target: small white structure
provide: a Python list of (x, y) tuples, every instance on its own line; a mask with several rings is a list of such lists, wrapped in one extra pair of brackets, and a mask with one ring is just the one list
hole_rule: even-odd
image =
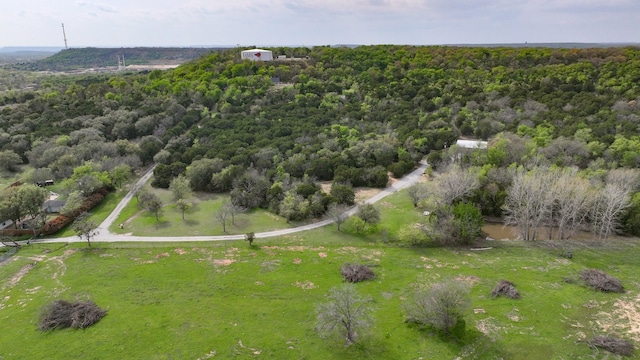
[(457, 140), (456, 145), (462, 148), (473, 149), (486, 149), (487, 147), (488, 142), (487, 141), (475, 140)]
[(241, 59), (245, 59), (253, 61), (273, 61), (273, 56), (272, 51), (260, 49), (255, 49), (249, 50), (245, 50), (241, 52)]

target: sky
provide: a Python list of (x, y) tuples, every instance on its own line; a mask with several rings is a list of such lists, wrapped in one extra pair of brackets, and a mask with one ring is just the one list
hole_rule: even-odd
[(0, 0), (0, 47), (17, 46), (49, 46), (64, 47), (63, 22), (69, 47), (196, 46), (304, 46), (350, 44), (405, 44), (418, 45), (579, 42), (586, 43), (640, 43), (640, 0), (95, 0)]

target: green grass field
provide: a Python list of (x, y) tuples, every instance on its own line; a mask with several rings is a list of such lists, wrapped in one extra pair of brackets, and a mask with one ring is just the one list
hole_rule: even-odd
[[(173, 204), (170, 190), (147, 188), (159, 196), (165, 205), (158, 219), (152, 214), (139, 208), (135, 197), (123, 210), (110, 229), (113, 233), (124, 234), (126, 233), (139, 236), (190, 236), (240, 234), (246, 233), (251, 231), (258, 232), (287, 228), (297, 226), (298, 223), (286, 223), (285, 219), (262, 209), (255, 210), (236, 216), (235, 223), (228, 222), (225, 233), (221, 224), (215, 217), (215, 213), (229, 197), (227, 194), (214, 194), (196, 193), (194, 197), (188, 200), (193, 204), (191, 208), (185, 212), (184, 221), (181, 213)], [(124, 224), (124, 229), (119, 228), (119, 224)]]
[[(25, 247), (0, 266), (0, 324), (5, 324), (0, 334), (0, 359), (206, 359), (210, 358), (327, 359), (571, 359), (617, 358), (592, 349), (583, 341), (597, 334), (616, 334), (639, 342), (640, 300), (638, 279), (640, 243), (637, 239), (595, 245), (583, 242), (551, 243), (525, 243), (514, 241), (487, 241), (491, 249), (476, 252), (467, 248), (403, 248), (392, 245), (401, 227), (426, 221), (420, 210), (414, 209), (404, 191), (378, 202), (382, 220), (375, 231), (357, 234), (345, 223), (341, 232), (333, 225), (280, 238), (258, 239), (252, 248), (242, 241), (167, 243), (95, 243), (92, 249), (83, 244), (38, 244)], [(346, 347), (342, 339), (321, 339), (315, 332), (315, 308), (333, 287), (341, 284), (340, 267), (346, 263), (372, 264), (377, 279), (356, 285), (359, 292), (374, 299), (375, 325), (358, 344)], [(465, 281), (471, 286), (471, 307), (466, 314), (466, 336), (459, 341), (446, 340), (433, 333), (405, 323), (402, 305), (414, 284), (454, 280)], [(135, 200), (125, 208), (111, 230), (115, 232), (146, 236), (223, 235), (222, 228), (212, 215), (227, 196), (196, 194), (193, 207), (182, 221), (181, 214), (171, 205), (166, 206), (159, 222), (138, 208)], [(108, 316), (86, 330), (65, 329), (44, 333), (37, 330), (38, 317), (44, 305), (56, 299), (89, 299), (108, 310)], [(599, 268), (621, 279), (627, 290), (626, 294), (604, 294), (564, 281), (585, 268)], [(297, 226), (267, 212), (258, 211), (241, 215), (227, 233), (257, 232)], [(519, 300), (491, 299), (490, 292), (501, 278), (515, 283), (523, 298)], [(93, 212), (93, 219), (99, 224), (125, 193), (114, 193)], [(170, 192), (154, 188), (166, 204), (170, 202)], [(560, 248), (574, 252), (571, 260), (559, 257)], [(118, 229), (117, 223), (125, 223), (125, 229)]]
[[(627, 326), (637, 326), (630, 317), (629, 307), (638, 311), (638, 242), (619, 243), (614, 246), (591, 248), (575, 244), (573, 260), (557, 257), (557, 250), (516, 242), (495, 242), (492, 250), (397, 248), (340, 233), (333, 226), (296, 236), (257, 241), (257, 246), (250, 248), (243, 242), (164, 244), (109, 244), (101, 248), (88, 249), (83, 245), (34, 245), (23, 249), (9, 261), (0, 266), (3, 294), (0, 300), (0, 323), (5, 324), (0, 335), (0, 358), (11, 359), (51, 358), (138, 359), (259, 358), (282, 359), (518, 359), (577, 359), (606, 358), (604, 353), (598, 355), (580, 340), (597, 334), (613, 332), (634, 337)], [(357, 284), (358, 291), (374, 298), (376, 324), (360, 344), (348, 347), (339, 339), (322, 340), (314, 332), (315, 306), (322, 301), (330, 288), (341, 284), (340, 266), (348, 262), (372, 264), (378, 277), (373, 281)], [(444, 281), (456, 278), (471, 284), (472, 307), (466, 315), (467, 335), (462, 342), (446, 341), (433, 334), (404, 323), (401, 305), (413, 283)], [(108, 315), (97, 324), (85, 330), (61, 330), (43, 333), (36, 330), (39, 313), (45, 304), (59, 298), (72, 300), (89, 298), (108, 310)], [(562, 278), (573, 277), (584, 267), (598, 267), (621, 279), (628, 290), (625, 294), (596, 293), (582, 286), (564, 282)], [(514, 282), (522, 294), (522, 300), (491, 299), (489, 293), (502, 277)]]

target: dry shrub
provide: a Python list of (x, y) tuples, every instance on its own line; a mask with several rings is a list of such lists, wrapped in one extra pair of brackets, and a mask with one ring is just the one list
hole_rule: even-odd
[(374, 279), (375, 275), (371, 269), (367, 265), (355, 264), (344, 264), (341, 269), (341, 273), (345, 281), (355, 283), (367, 280)]
[(512, 299), (520, 299), (520, 292), (516, 289), (514, 284), (506, 280), (502, 279), (496, 286), (491, 293), (492, 298), (495, 298), (499, 296), (503, 296)]
[(581, 279), (586, 285), (591, 287), (595, 290), (603, 292), (610, 292), (621, 293), (625, 291), (619, 279), (615, 278), (600, 270), (594, 269), (584, 269), (580, 274)]
[(68, 327), (75, 328), (86, 328), (96, 323), (106, 315), (106, 310), (101, 309), (93, 302), (89, 300), (85, 301), (71, 302), (64, 300), (56, 300), (46, 306), (41, 315), (39, 323), (39, 329), (45, 331)]
[(599, 335), (588, 341), (587, 342), (591, 347), (595, 347), (604, 349), (608, 351), (617, 355), (626, 356), (632, 356), (634, 349), (633, 345), (630, 341), (610, 336)]

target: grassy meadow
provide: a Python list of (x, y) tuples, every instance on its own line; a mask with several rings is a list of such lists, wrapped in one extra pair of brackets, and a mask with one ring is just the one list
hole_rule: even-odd
[[(247, 213), (237, 215), (234, 223), (229, 219), (225, 233), (221, 224), (215, 217), (215, 213), (223, 204), (225, 200), (229, 200), (229, 194), (215, 194), (197, 193), (188, 201), (193, 205), (185, 212), (183, 220), (181, 211), (177, 209), (172, 200), (172, 195), (170, 190), (147, 187), (146, 190), (151, 191), (158, 195), (164, 204), (163, 209), (157, 220), (154, 215), (140, 208), (135, 197), (123, 210), (120, 215), (112, 225), (109, 231), (119, 234), (129, 234), (139, 236), (191, 236), (241, 234), (252, 231), (257, 232), (267, 231), (297, 226), (297, 223), (286, 223), (285, 219), (262, 209), (253, 210)], [(124, 229), (119, 229), (119, 224), (124, 224)]]
[[(604, 351), (593, 350), (583, 341), (598, 334), (614, 334), (640, 342), (640, 285), (637, 280), (640, 243), (637, 239), (619, 240), (598, 244), (577, 241), (562, 243), (545, 242), (491, 241), (478, 245), (491, 248), (479, 252), (468, 248), (402, 248), (392, 242), (401, 227), (425, 221), (420, 211), (412, 207), (408, 197), (403, 191), (378, 202), (382, 220), (377, 231), (356, 235), (347, 222), (340, 233), (335, 225), (279, 238), (258, 239), (251, 248), (243, 241), (163, 243), (95, 243), (91, 249), (84, 244), (37, 244), (25, 247), (0, 266), (0, 325), (0, 359), (232, 359), (570, 359), (617, 358)], [(315, 332), (315, 309), (333, 287), (343, 283), (339, 268), (346, 263), (371, 264), (377, 279), (357, 284), (358, 293), (373, 298), (375, 324), (355, 345), (349, 346), (340, 338), (321, 339)], [(465, 313), (466, 335), (460, 340), (442, 339), (439, 335), (404, 322), (403, 303), (414, 285), (454, 280), (464, 281), (471, 287), (471, 308)], [(153, 216), (140, 211), (133, 200), (115, 223), (126, 223), (125, 229), (113, 231), (143, 235), (181, 235), (222, 234), (221, 226), (211, 215), (226, 198), (221, 195), (197, 196), (185, 222), (178, 211), (167, 205), (158, 223)], [(41, 332), (36, 329), (42, 307), (56, 299), (90, 299), (109, 311), (106, 317), (88, 329)], [(564, 279), (577, 278), (580, 269), (597, 268), (621, 279), (627, 290), (624, 294), (601, 294)], [(268, 213), (256, 212), (240, 215), (238, 228), (229, 227), (228, 233), (269, 230), (292, 226)], [(523, 297), (519, 300), (491, 299), (490, 292), (502, 278), (514, 282)], [(115, 194), (93, 212), (99, 223), (123, 195)], [(559, 253), (571, 249), (573, 259), (559, 257)], [(170, 193), (156, 189), (167, 204)]]
[[(139, 359), (268, 358), (273, 359), (585, 359), (605, 357), (605, 353), (597, 354), (581, 341), (596, 334), (617, 333), (629, 338), (638, 337), (638, 285), (638, 242), (619, 243), (590, 247), (572, 243), (573, 259), (560, 258), (556, 249), (517, 242), (494, 241), (492, 249), (481, 251), (459, 248), (408, 249), (395, 247), (338, 232), (333, 226), (294, 236), (261, 240), (251, 248), (241, 241), (163, 244), (100, 244), (93, 249), (81, 244), (39, 244), (26, 247), (0, 267), (3, 295), (0, 299), (0, 323), (4, 324), (0, 337), (0, 359), (50, 358)], [(323, 301), (329, 289), (342, 283), (340, 268), (341, 264), (354, 262), (374, 265), (376, 280), (357, 284), (357, 291), (374, 299), (375, 325), (359, 344), (345, 347), (343, 339), (320, 339), (314, 331), (316, 305)], [(472, 308), (466, 313), (467, 335), (462, 341), (444, 340), (434, 334), (405, 323), (401, 305), (413, 284), (438, 282), (450, 279), (465, 281), (471, 286)], [(108, 310), (107, 317), (86, 330), (60, 330), (43, 333), (37, 330), (38, 316), (44, 304), (59, 298), (71, 300), (89, 298)], [(596, 267), (620, 278), (627, 289), (626, 294), (605, 294), (562, 281), (587, 267)], [(491, 299), (490, 291), (503, 277), (515, 283), (522, 295), (521, 300)]]

